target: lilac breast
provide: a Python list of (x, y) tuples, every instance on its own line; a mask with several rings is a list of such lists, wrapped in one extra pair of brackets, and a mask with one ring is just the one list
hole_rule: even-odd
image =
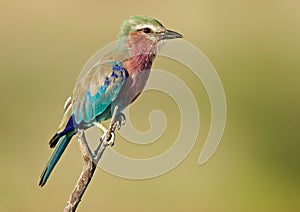
[(125, 81), (117, 97), (112, 103), (112, 111), (116, 105), (117, 106), (119, 107), (119, 111), (121, 111), (134, 101), (143, 90), (146, 84), (149, 77), (150, 71), (150, 69), (149, 69), (138, 72), (132, 73)]

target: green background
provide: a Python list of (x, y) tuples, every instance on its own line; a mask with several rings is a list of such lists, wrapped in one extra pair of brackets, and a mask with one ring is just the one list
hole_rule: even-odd
[[(158, 58), (153, 67), (169, 70), (184, 80), (195, 96), (201, 116), (201, 127), (197, 142), (191, 153), (178, 167), (164, 175), (151, 179), (138, 181), (118, 178), (98, 169), (77, 211), (300, 211), (300, 123), (300, 87), (300, 41), (300, 2), (295, 0), (281, 1), (201, 1), (196, 0), (174, 1), (59, 1), (1, 1), (0, 8), (0, 93), (1, 97), (0, 110), (0, 160), (1, 166), (0, 189), (0, 211), (62, 211), (81, 171), (82, 161), (76, 140), (71, 143), (45, 187), (38, 187), (39, 176), (51, 152), (47, 144), (58, 125), (65, 99), (70, 95), (79, 72), (87, 60), (104, 45), (115, 40), (122, 21), (132, 15), (149, 15), (159, 20), (166, 26), (183, 34), (185, 39), (205, 53), (215, 67), (224, 86), (228, 106), (227, 123), (221, 143), (214, 156), (203, 166), (198, 165), (198, 159), (209, 129), (210, 119), (209, 100), (201, 83), (192, 73), (171, 61)], [(158, 92), (145, 92), (132, 107), (132, 121), (138, 129), (144, 131), (149, 128), (148, 113), (158, 108), (164, 111), (170, 123), (163, 137), (152, 145), (141, 146), (129, 143), (117, 136), (115, 149), (129, 157), (146, 158), (162, 153), (170, 147), (175, 139), (180, 125), (179, 109), (171, 98)]]

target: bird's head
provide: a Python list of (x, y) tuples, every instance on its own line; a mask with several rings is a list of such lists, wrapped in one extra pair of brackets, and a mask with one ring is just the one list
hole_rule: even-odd
[(177, 32), (166, 29), (160, 22), (150, 17), (146, 16), (131, 16), (129, 19), (124, 21), (122, 25), (120, 30), (119, 37), (120, 39), (135, 38), (135, 39), (140, 38), (137, 40), (144, 41), (148, 41), (154, 44), (159, 42), (160, 41), (169, 39), (182, 38), (183, 36)]

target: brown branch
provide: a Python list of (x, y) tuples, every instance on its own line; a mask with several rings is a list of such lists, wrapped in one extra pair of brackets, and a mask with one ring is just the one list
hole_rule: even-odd
[(83, 159), (83, 167), (82, 172), (70, 196), (66, 206), (64, 209), (64, 212), (71, 212), (75, 211), (81, 200), (83, 195), (89, 184), (91, 180), (96, 169), (97, 165), (103, 154), (106, 148), (106, 147), (110, 145), (109, 141), (110, 141), (115, 130), (117, 125), (117, 123), (115, 120), (118, 108), (117, 105), (114, 109), (113, 115), (110, 124), (108, 132), (103, 136), (101, 137), (100, 142), (93, 154), (89, 147), (83, 130), (78, 130), (77, 134), (77, 138), (79, 142), (80, 151), (81, 151)]

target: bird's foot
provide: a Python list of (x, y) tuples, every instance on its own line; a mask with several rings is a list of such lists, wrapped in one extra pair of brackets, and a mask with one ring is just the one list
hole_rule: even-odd
[(111, 146), (114, 146), (115, 137), (115, 133), (113, 132), (111, 132), (109, 136), (109, 139), (107, 139), (107, 144)]
[[(110, 131), (100, 123), (98, 122), (94, 122), (93, 125), (100, 129), (103, 133), (102, 137), (100, 138), (100, 142), (104, 142), (102, 141), (106, 140), (108, 145), (112, 146), (114, 145), (115, 137), (115, 133), (113, 132), (108, 132)], [(121, 126), (123, 126), (126, 122), (126, 116), (122, 113), (118, 113), (115, 118), (114, 124), (116, 129), (119, 130), (120, 130)], [(108, 134), (109, 133), (109, 136)]]
[(115, 135), (114, 132), (109, 132), (109, 130), (100, 123), (96, 122), (92, 123), (97, 127), (103, 131), (103, 134), (100, 139), (100, 142), (103, 142), (105, 140), (107, 141), (107, 145), (113, 146), (114, 144), (115, 139)]
[(109, 133), (108, 131), (102, 135), (100, 139), (100, 142), (103, 142), (105, 140), (107, 145), (114, 146), (115, 136), (114, 132), (111, 132), (109, 136), (108, 133)]
[(120, 130), (122, 126), (126, 123), (126, 116), (122, 113), (118, 113), (115, 118), (115, 123), (117, 131), (118, 130)]

